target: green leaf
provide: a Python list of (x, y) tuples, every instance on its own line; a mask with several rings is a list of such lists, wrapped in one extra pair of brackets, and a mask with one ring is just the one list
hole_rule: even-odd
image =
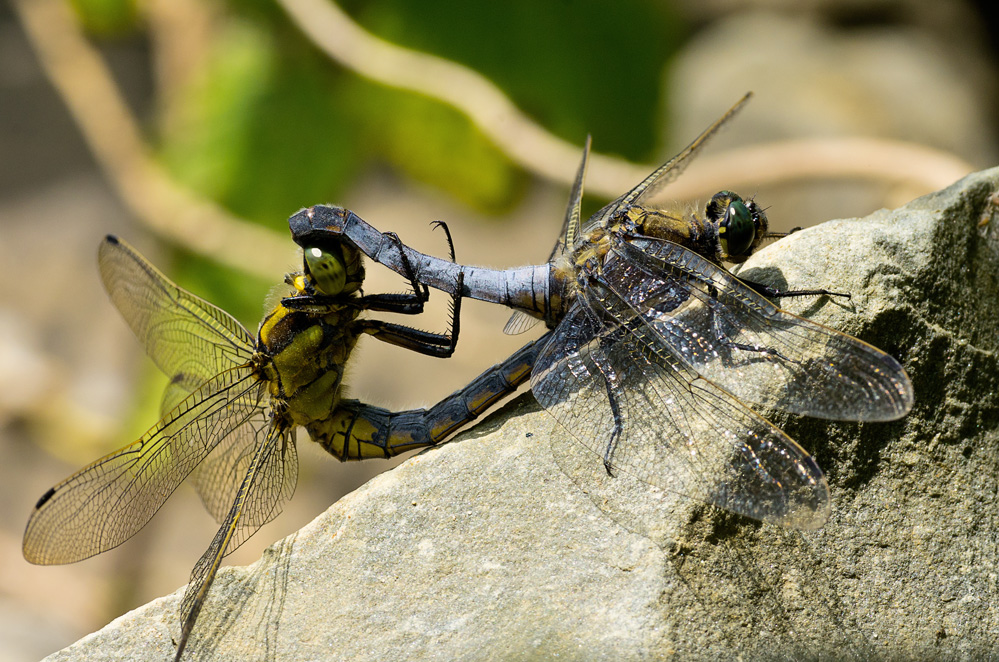
[(421, 95), (377, 85), (355, 78), (352, 84), (344, 85), (343, 96), (351, 100), (349, 107), (352, 119), (364, 136), (364, 142), (379, 152), (397, 168), (417, 180), (433, 185), (471, 207), (494, 213), (508, 209), (523, 191), (526, 178), (465, 116), (453, 108)]
[(118, 36), (130, 33), (135, 29), (138, 23), (138, 14), (136, 0), (71, 0), (70, 4), (84, 29), (90, 33), (101, 36)]
[(216, 49), (195, 81), (185, 90), (170, 114), (162, 140), (161, 155), (176, 176), (197, 191), (217, 201), (239, 215), (284, 230), (287, 217), (303, 205), (332, 201), (357, 171), (355, 134), (344, 117), (341, 100), (334, 92), (340, 75), (311, 51), (303, 49), (278, 50), (280, 45), (264, 30), (250, 22), (233, 20), (219, 37)]

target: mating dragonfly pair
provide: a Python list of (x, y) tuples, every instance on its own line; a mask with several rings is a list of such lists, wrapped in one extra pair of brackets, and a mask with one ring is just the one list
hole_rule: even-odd
[[(120, 241), (109, 237), (100, 249), (101, 274), (112, 299), (171, 382), (164, 397), (164, 418), (138, 441), (94, 463), (49, 490), (36, 505), (25, 534), (24, 554), (33, 563), (63, 563), (82, 559), (118, 545), (139, 530), (191, 472), (206, 507), (223, 526), (195, 568), (182, 605), (182, 635), (176, 657), (180, 657), (222, 558), (277, 513), (294, 489), (297, 473), (293, 430), (299, 425), (339, 460), (385, 457), (439, 442), (530, 379), (533, 395), (612, 476), (620, 470), (659, 488), (764, 521), (802, 529), (821, 527), (829, 515), (829, 489), (820, 469), (804, 449), (744, 403), (753, 403), (829, 419), (883, 421), (903, 417), (913, 405), (911, 383), (897, 360), (860, 340), (780, 310), (769, 299), (826, 291), (780, 293), (734, 278), (720, 263), (745, 261), (771, 235), (764, 211), (730, 191), (714, 195), (702, 218), (643, 205), (662, 185), (675, 178), (711, 136), (747, 102), (748, 95), (678, 155), (584, 223), (580, 214), (586, 151), (576, 177), (561, 236), (547, 264), (501, 271), (465, 266), (419, 253), (345, 209), (317, 205), (291, 217), (292, 238), (304, 249), (304, 271), (285, 278), (292, 291), (260, 324), (256, 339), (225, 312), (177, 287)], [(338, 397), (344, 366), (355, 341), (362, 333), (433, 356), (449, 356), (456, 342), (462, 296), (491, 301), (516, 309), (507, 332), (525, 331), (532, 319), (544, 320), (550, 331), (433, 408), (396, 413)], [(363, 310), (418, 314), (429, 295), (429, 286), (453, 295), (452, 333), (434, 334), (359, 316)], [(409, 279), (413, 294), (361, 296), (361, 252)]]

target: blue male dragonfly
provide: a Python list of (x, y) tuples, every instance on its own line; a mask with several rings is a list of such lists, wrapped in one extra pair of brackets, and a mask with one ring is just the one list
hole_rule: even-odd
[(726, 190), (713, 196), (702, 216), (647, 204), (663, 185), (674, 179), (707, 142), (750, 98), (749, 94), (678, 154), (629, 191), (581, 223), (580, 206), (588, 145), (577, 173), (560, 238), (547, 264), (502, 270), (466, 266), (399, 247), (396, 237), (379, 232), (350, 210), (321, 204), (293, 214), (289, 222), (296, 243), (321, 246), (347, 240), (374, 260), (403, 274), (409, 263), (418, 282), (450, 293), (501, 304), (517, 310), (506, 331), (524, 330), (526, 318), (542, 319), (551, 330), (540, 341), (530, 380), (533, 396), (613, 475), (619, 470), (666, 492), (688, 496), (752, 518), (804, 530), (819, 528), (828, 518), (830, 502), (827, 482), (813, 458), (787, 435), (751, 408), (750, 404), (831, 420), (888, 421), (906, 416), (913, 404), (912, 385), (897, 359), (856, 338), (779, 309), (771, 299), (830, 291), (780, 292), (735, 278), (722, 264), (743, 262), (767, 240), (784, 236), (770, 232), (766, 215), (755, 203)]

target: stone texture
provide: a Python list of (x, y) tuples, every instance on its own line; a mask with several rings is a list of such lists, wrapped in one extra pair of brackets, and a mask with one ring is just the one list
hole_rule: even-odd
[[(696, 504), (666, 508), (638, 486), (594, 472), (592, 483), (580, 486), (558, 469), (581, 458), (559, 442), (566, 435), (527, 395), (446, 446), (422, 453), (342, 499), (299, 533), (273, 545), (256, 565), (222, 571), (189, 646), (191, 660), (567, 659), (572, 660), (722, 659), (982, 659), (999, 649), (997, 566), (999, 423), (997, 324), (999, 317), (999, 168), (970, 176), (947, 190), (863, 219), (834, 221), (793, 235), (767, 248), (742, 268), (746, 278), (795, 287), (824, 287), (852, 293), (851, 300), (812, 298), (785, 302), (790, 310), (864, 338), (901, 359), (913, 380), (917, 404), (907, 419), (889, 424), (832, 423), (777, 414), (771, 418), (813, 453), (828, 474), (835, 504), (831, 520), (821, 531), (805, 534), (763, 525)], [(179, 592), (138, 609), (49, 659), (171, 659), (178, 630)]]

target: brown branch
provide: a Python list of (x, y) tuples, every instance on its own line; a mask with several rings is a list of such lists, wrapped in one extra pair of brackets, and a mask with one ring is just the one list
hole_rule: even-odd
[[(178, 186), (151, 157), (135, 119), (101, 57), (87, 41), (62, 0), (15, 0), (14, 6), (51, 81), (62, 96), (103, 171), (133, 214), (157, 234), (224, 264), (268, 279), (283, 271), (291, 260), (292, 245), (278, 234), (235, 217), (217, 205)], [(524, 168), (547, 179), (570, 185), (579, 157), (579, 148), (558, 138), (523, 114), (495, 85), (476, 72), (447, 60), (395, 46), (364, 31), (334, 4), (325, 0), (278, 0), (307, 36), (339, 63), (373, 80), (436, 98), (464, 112), (505, 153)], [(719, 181), (734, 188), (809, 179), (865, 178), (907, 188), (913, 195), (941, 188), (972, 170), (968, 164), (947, 153), (914, 144), (869, 138), (791, 140), (745, 148), (699, 159), (668, 190), (673, 199), (693, 199), (712, 194)], [(615, 197), (642, 179), (654, 167), (594, 153), (591, 158), (587, 190), (607, 198)]]
[(35, 49), (44, 70), (67, 105), (84, 138), (108, 179), (131, 212), (154, 232), (167, 239), (230, 267), (268, 279), (282, 273), (292, 261), (293, 244), (275, 232), (235, 217), (214, 203), (196, 196), (175, 183), (151, 157), (136, 121), (102, 58), (85, 38), (64, 0), (14, 0), (13, 5)]
[[(571, 187), (581, 148), (556, 137), (521, 112), (497, 86), (477, 72), (453, 62), (391, 44), (364, 30), (331, 0), (277, 0), (302, 32), (340, 65), (379, 83), (429, 96), (454, 107), (471, 119), (509, 158), (536, 175)], [(953, 155), (921, 145), (870, 138), (832, 139), (781, 141), (700, 158), (690, 166), (682, 178), (668, 187), (670, 198), (693, 199), (712, 194), (720, 181), (733, 188), (741, 184), (761, 185), (807, 179), (865, 179), (908, 188), (916, 194), (937, 190), (974, 169)], [(586, 190), (606, 198), (616, 197), (643, 179), (656, 166), (631, 163), (615, 157), (593, 153), (590, 157)]]

